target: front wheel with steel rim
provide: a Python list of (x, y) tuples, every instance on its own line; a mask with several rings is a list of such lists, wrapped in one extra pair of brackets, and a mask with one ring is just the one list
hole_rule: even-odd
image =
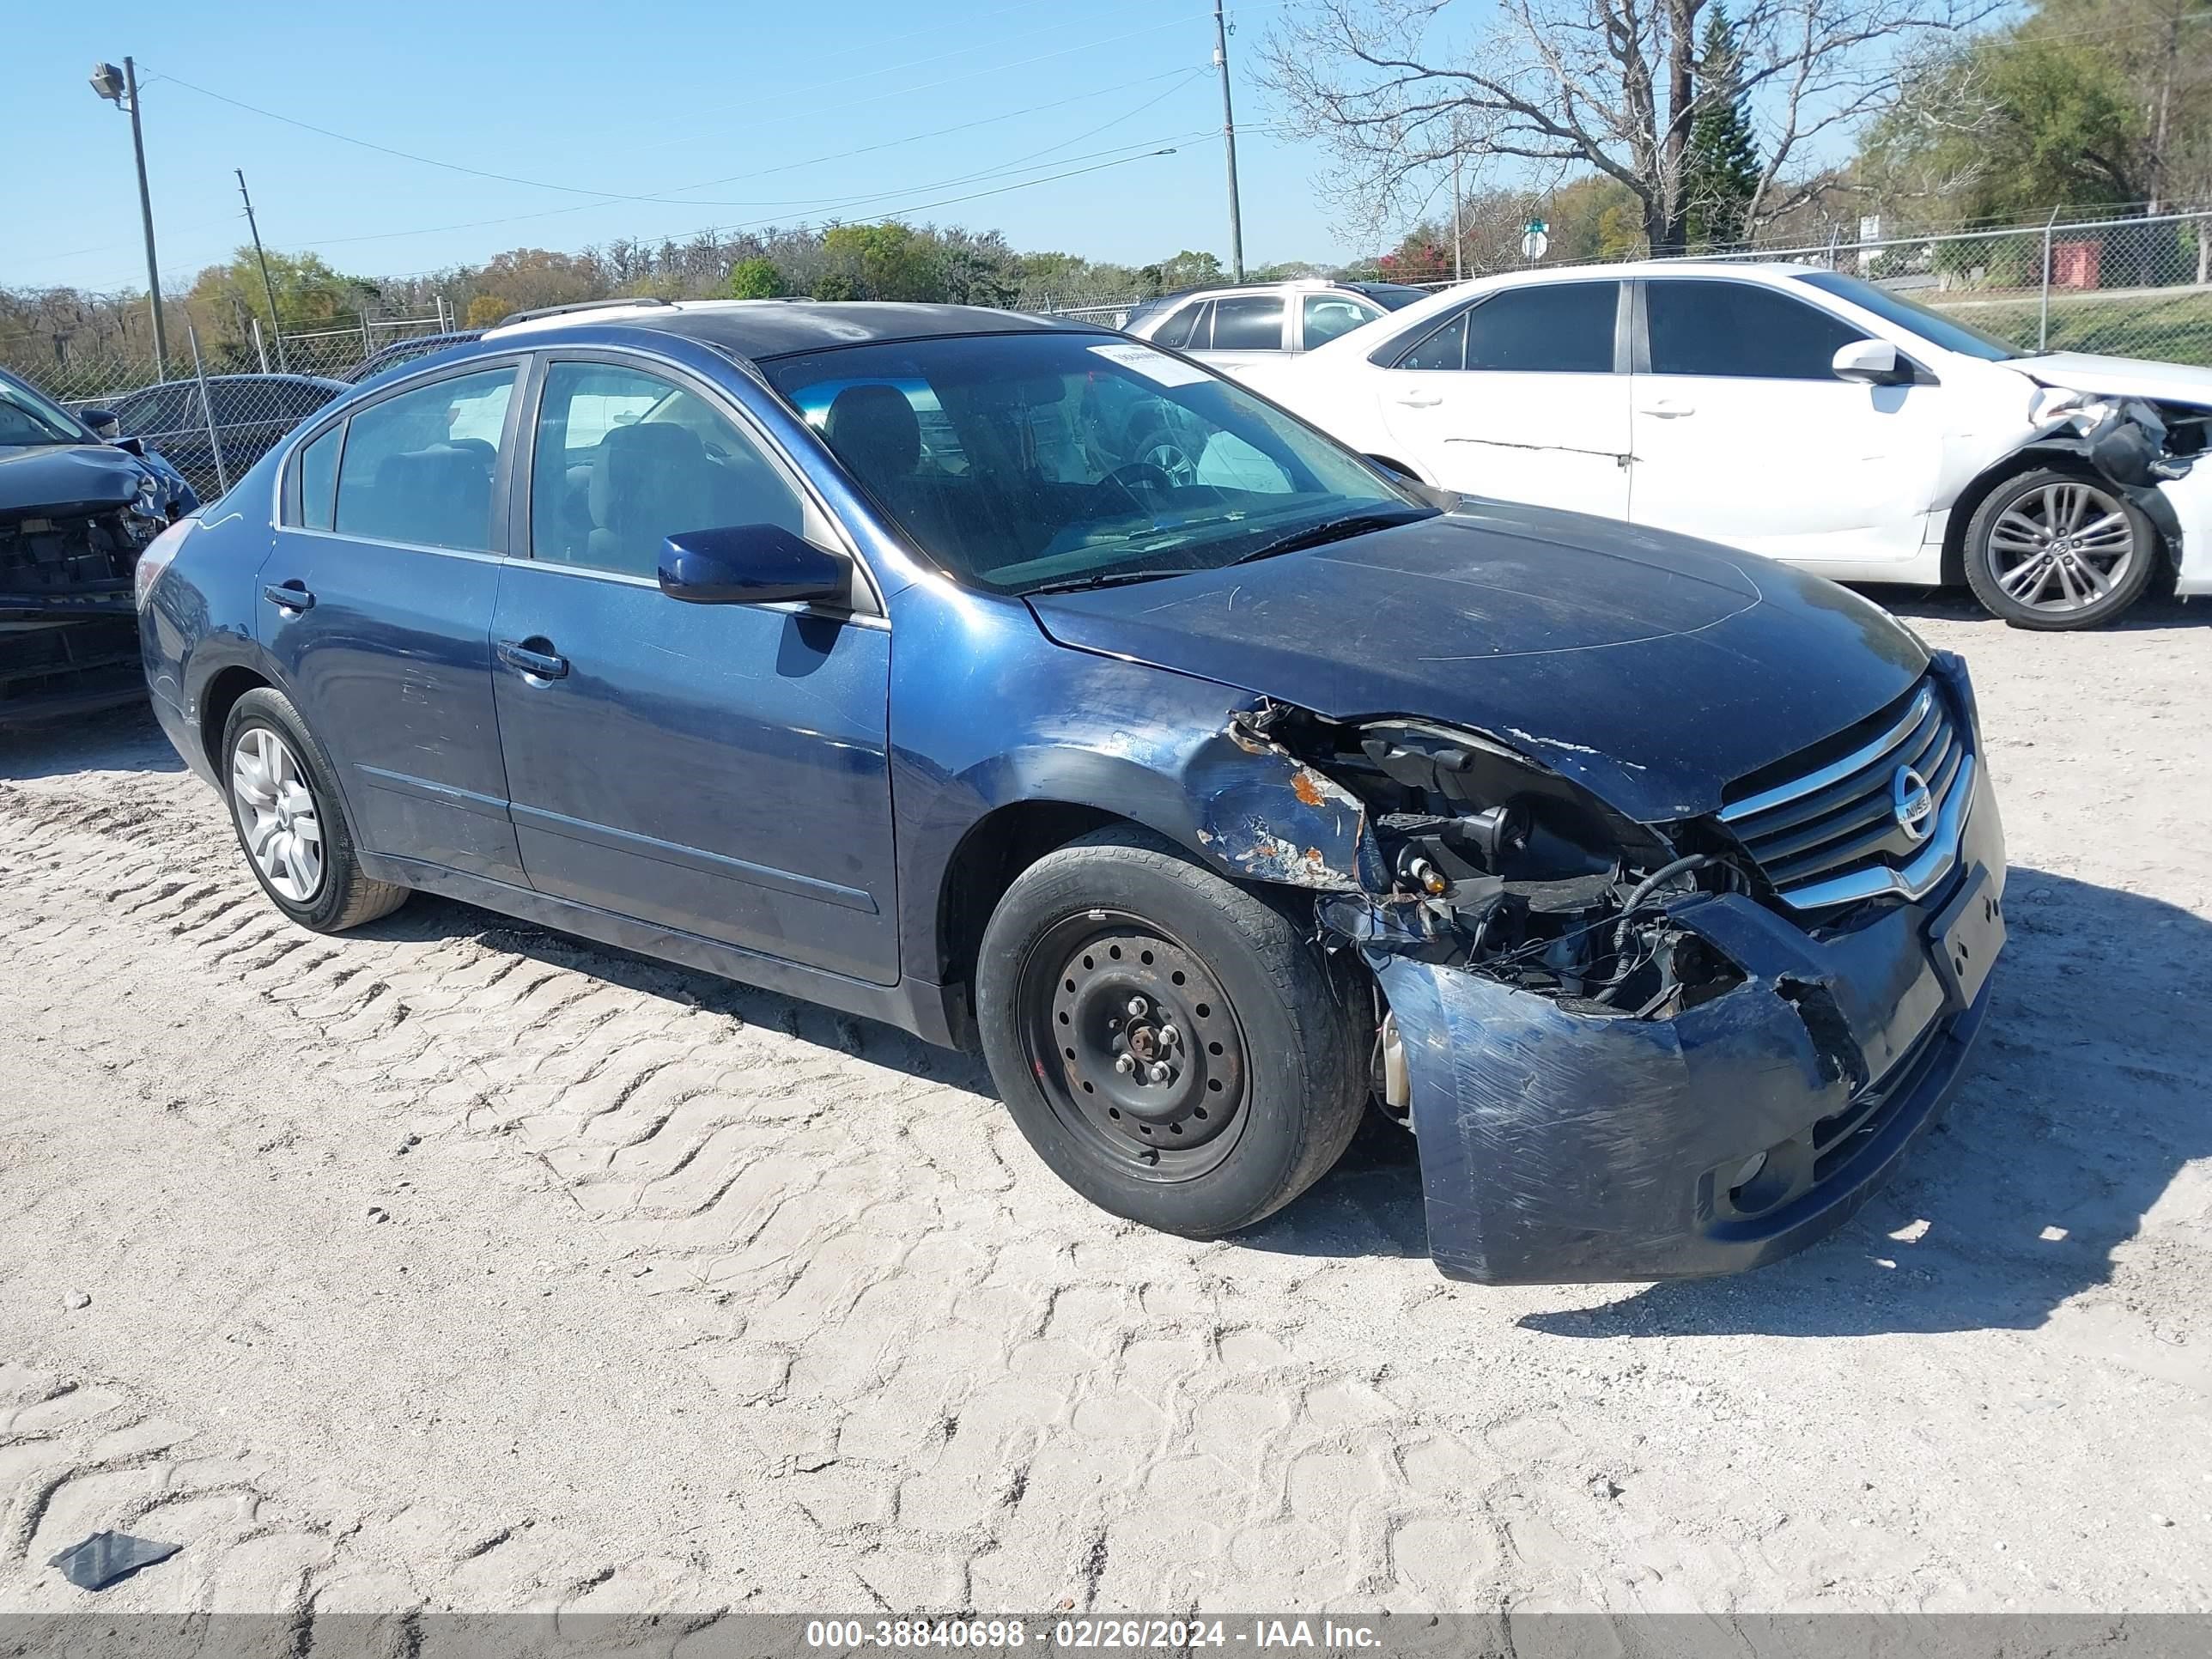
[(988, 1062), (1018, 1126), (1047, 1163), (1072, 1186), (1106, 1210), (1175, 1233), (1207, 1238), (1249, 1226), (1290, 1201), (1334, 1164), (1358, 1124), (1367, 1095), (1364, 1038), (1348, 1010), (1367, 1005), (1331, 978), (1335, 970), (1279, 908), (1197, 865), (1170, 844), (1132, 829), (1103, 831), (1048, 854), (1017, 878), (988, 923), (977, 969), (977, 1011)]
[(1966, 573), (1972, 592), (1988, 611), (2013, 625), (2032, 629), (2063, 630), (2099, 625), (2122, 613), (2140, 597), (2151, 580), (2161, 553), (2154, 529), (2144, 514), (2109, 483), (2081, 474), (2040, 469), (2006, 480), (1984, 498), (1970, 522), (1965, 542)]
[(263, 891), (291, 919), (317, 931), (339, 932), (392, 911), (409, 896), (407, 888), (372, 879), (362, 871), (337, 799), (330, 763), (289, 700), (271, 687), (248, 690), (233, 708), (224, 727), (222, 777), (240, 844)]

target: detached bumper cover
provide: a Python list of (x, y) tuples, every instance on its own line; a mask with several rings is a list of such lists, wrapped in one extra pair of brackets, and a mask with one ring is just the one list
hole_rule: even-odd
[[(1977, 947), (2000, 943), (2004, 852), (1996, 804), (1985, 775), (1977, 780), (1956, 877), (1921, 902), (1892, 904), (1854, 930), (1817, 939), (1747, 898), (1718, 896), (1683, 903), (1672, 914), (1745, 969), (1746, 982), (1670, 1021), (1589, 1017), (1463, 969), (1394, 955), (1376, 963), (1409, 1065), (1431, 1255), (1447, 1277), (1498, 1284), (1648, 1279), (1731, 1273), (1784, 1257), (1842, 1225), (1878, 1188), (1954, 1092), (1987, 1006), (1986, 962), (1961, 975), (1940, 944), (1948, 918), (1970, 902), (1985, 921)], [(1764, 1152), (1760, 1175), (1742, 1176), (1747, 1162)]]

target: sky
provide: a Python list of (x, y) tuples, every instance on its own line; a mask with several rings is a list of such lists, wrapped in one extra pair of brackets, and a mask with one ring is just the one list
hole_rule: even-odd
[[(180, 289), (248, 239), (234, 169), (243, 167), (267, 246), (319, 252), (340, 270), (372, 276), (428, 272), (523, 245), (571, 250), (624, 236), (649, 240), (705, 229), (890, 217), (1002, 231), (1014, 246), (1140, 264), (1189, 247), (1228, 255), (1224, 174), (1210, 0), (674, 0), (352, 5), (212, 0), (199, 9), (110, 0), (65, 6), (3, 0), (12, 129), (39, 156), (0, 171), (0, 286), (143, 289), (145, 272), (127, 118), (88, 85), (95, 62), (137, 58), (163, 289)], [(1352, 258), (1312, 189), (1322, 152), (1267, 129), (1279, 115), (1258, 79), (1258, 55), (1281, 0), (1251, 0), (1230, 9), (1246, 263)]]

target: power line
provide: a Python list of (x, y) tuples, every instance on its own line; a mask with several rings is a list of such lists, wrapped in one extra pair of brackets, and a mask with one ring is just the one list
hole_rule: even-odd
[[(262, 107), (201, 86), (170, 71), (165, 77), (175, 84), (222, 103), (335, 141), (411, 162), (479, 179), (612, 202), (622, 201), (675, 205), (702, 205), (659, 194), (614, 191), (514, 175), (425, 155), (342, 132)], [(996, 74), (1179, 26), (1188, 20), (1182, 16), (1006, 64), (995, 64), (930, 83), (896, 89), (884, 96), (903, 96), (986, 74)], [(796, 95), (941, 59), (959, 52), (941, 54), (903, 64), (788, 89), (788, 95)], [(665, 143), (684, 143), (690, 140), (678, 137)], [(981, 49), (965, 46), (960, 52)]]

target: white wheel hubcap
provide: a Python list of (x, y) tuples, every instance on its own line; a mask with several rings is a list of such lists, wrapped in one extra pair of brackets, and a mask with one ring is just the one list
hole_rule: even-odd
[(325, 871), (322, 837), (315, 801), (297, 757), (276, 731), (256, 726), (242, 733), (233, 751), (231, 775), (234, 808), (248, 851), (266, 882), (280, 896), (298, 904), (310, 902), (319, 890)]

